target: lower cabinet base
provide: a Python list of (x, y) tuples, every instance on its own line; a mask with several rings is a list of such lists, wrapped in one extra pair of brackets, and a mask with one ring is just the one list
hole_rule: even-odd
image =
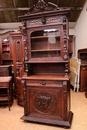
[(17, 100), (17, 104), (21, 106), (24, 106), (24, 103), (23, 98), (18, 98)]
[(69, 115), (69, 116), (67, 120), (55, 120), (47, 119), (39, 118), (28, 116), (22, 116), (21, 119), (25, 121), (35, 122), (38, 123), (40, 123), (44, 124), (42, 123), (52, 125), (65, 127), (68, 128), (71, 126), (72, 121), (73, 117), (73, 114), (70, 110)]

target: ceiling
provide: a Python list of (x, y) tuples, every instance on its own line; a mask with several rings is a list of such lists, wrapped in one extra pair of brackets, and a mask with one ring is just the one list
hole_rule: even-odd
[[(20, 16), (26, 14), (31, 6), (34, 4), (35, 4), (39, 1), (37, 0), (0, 0), (0, 23), (7, 23), (16, 22), (20, 22), (18, 16)], [(69, 19), (69, 22), (76, 22), (81, 12), (86, 1), (87, 0), (64, 0), (66, 1), (62, 0), (43, 0), (46, 2), (51, 2), (58, 5), (60, 7), (65, 7), (63, 8), (67, 7), (71, 9), (71, 15)]]

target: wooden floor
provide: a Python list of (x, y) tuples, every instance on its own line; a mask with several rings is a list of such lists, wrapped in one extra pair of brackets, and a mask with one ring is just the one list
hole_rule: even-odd
[[(58, 127), (54, 126), (51, 126), (39, 124), (31, 123), (24, 122), (24, 121), (20, 119), (23, 115), (24, 111), (23, 107), (17, 105), (16, 100), (15, 100), (12, 107), (11, 106), (11, 111), (9, 111), (8, 107), (0, 107), (0, 130), (66, 130), (63, 128)], [(72, 123), (71, 128), (68, 129), (73, 130), (87, 130), (87, 99), (85, 97), (85, 93), (83, 92), (78, 92), (78, 93), (73, 91), (72, 89), (71, 91), (71, 110), (74, 114)]]

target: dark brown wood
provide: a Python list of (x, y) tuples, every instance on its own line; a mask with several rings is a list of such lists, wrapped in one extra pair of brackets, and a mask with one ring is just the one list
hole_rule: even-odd
[(69, 56), (71, 59), (73, 52), (73, 35), (69, 36)]
[(78, 58), (81, 59), (81, 63), (80, 72), (80, 91), (83, 92), (87, 91), (87, 78), (86, 80), (87, 74), (87, 48), (82, 49), (78, 50)]
[[(21, 33), (19, 32), (21, 31), (12, 32), (14, 31), (8, 31), (6, 32), (1, 34), (0, 37), (0, 41), (1, 45), (0, 43), (1, 52), (2, 56), (1, 54), (1, 65), (8, 65), (6, 66), (11, 65), (12, 67), (12, 72), (11, 72), (13, 77), (14, 87), (14, 97), (16, 97), (16, 90), (17, 92), (16, 87), (16, 76), (22, 77), (21, 76), (23, 75), (24, 71), (23, 60), (24, 62), (24, 49), (23, 44), (24, 46), (23, 41), (23, 37)], [(2, 77), (4, 72), (5, 74), (5, 71), (7, 75), (7, 72), (6, 72), (5, 68), (7, 68), (3, 66), (3, 70), (2, 68), (1, 72), (4, 71), (2, 74), (1, 73)]]
[(87, 65), (81, 65), (80, 74), (80, 91), (83, 92), (87, 91)]
[(12, 32), (10, 35), (10, 40), (12, 44), (12, 53), (13, 63), (14, 67), (13, 65), (14, 73), (14, 81), (18, 75), (19, 77), (23, 75), (23, 70), (22, 68), (20, 72), (21, 65), (23, 69), (23, 64), (24, 58), (23, 60), (24, 56), (24, 52), (23, 54), (24, 50), (23, 45), (23, 37), (21, 33), (20, 32), (20, 31), (16, 32)]
[(21, 77), (16, 77), (16, 83), (17, 93), (16, 91), (17, 95), (17, 104), (23, 106), (24, 106), (24, 102), (23, 93), (23, 87), (21, 81)]
[(12, 78), (11, 76), (6, 76), (8, 77), (0, 77), (0, 105), (8, 104), (9, 110), (10, 112), (10, 106), (12, 105), (13, 101), (13, 91)]
[(10, 65), (0, 65), (0, 77), (6, 76), (4, 77), (8, 76), (12, 76), (12, 66)]
[(26, 76), (22, 76), (22, 83), (24, 102), (24, 115), (21, 119), (26, 120), (24, 121), (29, 121), (48, 124), (61, 126), (70, 127), (71, 125), (73, 114), (70, 110), (70, 68), (69, 63), (68, 42), (68, 20), (67, 16), (70, 10), (66, 9), (61, 9), (55, 5), (49, 2), (47, 4), (42, 0), (37, 2), (39, 3), (35, 5), (29, 10), (29, 11), (26, 15), (19, 17), (22, 19), (23, 23), (23, 29), (22, 33), (23, 33), (25, 28), (27, 37), (24, 41), (24, 65)]
[(0, 41), (1, 55), (1, 66), (3, 64), (4, 65), (8, 65), (13, 63), (12, 54), (12, 45), (10, 41), (10, 33), (13, 31), (6, 31), (8, 32), (5, 31), (4, 33), (0, 34)]
[[(18, 32), (12, 32), (10, 35), (10, 40), (12, 44), (12, 50), (13, 64), (14, 75), (14, 79), (15, 93), (14, 91), (15, 95), (15, 99), (16, 97), (18, 100), (18, 96), (17, 92), (18, 94), (19, 89), (17, 91), (17, 87), (18, 88), (20, 88), (20, 92), (21, 90), (22, 92), (20, 85), (20, 84), (16, 82), (16, 77), (20, 77), (19, 78), (23, 75), (24, 71), (24, 64), (23, 66), (24, 58), (24, 50), (23, 37), (21, 33), (19, 32), (21, 31), (16, 31)], [(19, 84), (19, 87), (18, 86)]]

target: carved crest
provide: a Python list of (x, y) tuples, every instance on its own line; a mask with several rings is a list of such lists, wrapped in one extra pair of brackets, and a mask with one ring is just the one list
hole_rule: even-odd
[(26, 15), (27, 15), (40, 12), (43, 11), (52, 11), (58, 9), (56, 10), (61, 10), (58, 6), (50, 2), (47, 3), (43, 0), (38, 0), (38, 3), (35, 5), (34, 5), (31, 7)]

